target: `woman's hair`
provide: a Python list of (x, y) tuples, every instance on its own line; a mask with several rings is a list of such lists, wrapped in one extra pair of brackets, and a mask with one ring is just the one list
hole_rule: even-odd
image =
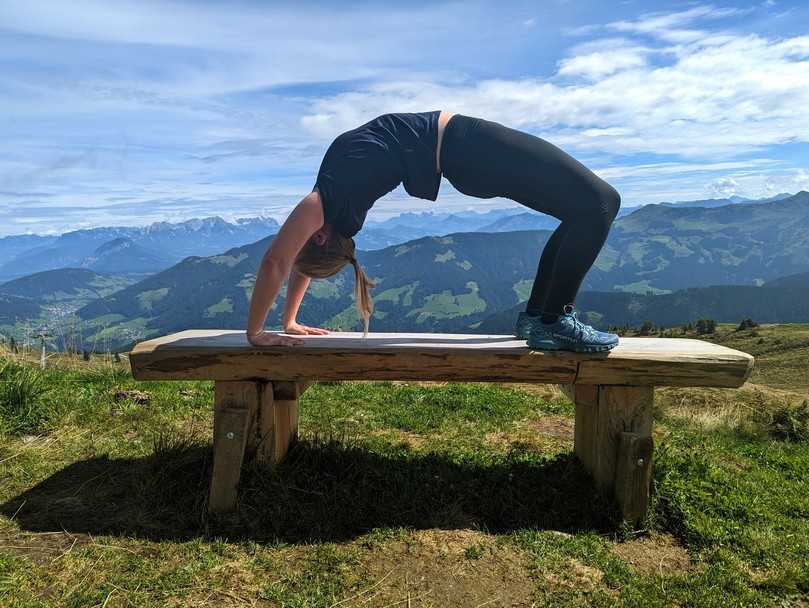
[(318, 245), (311, 239), (300, 251), (294, 263), (295, 269), (302, 274), (314, 278), (320, 279), (332, 276), (338, 272), (348, 263), (352, 264), (355, 274), (355, 300), (358, 311), (363, 320), (364, 326), (364, 336), (367, 336), (370, 317), (373, 312), (373, 302), (369, 289), (376, 286), (375, 282), (370, 281), (359, 264), (355, 256), (355, 244), (352, 238), (344, 236), (331, 229), (324, 245)]

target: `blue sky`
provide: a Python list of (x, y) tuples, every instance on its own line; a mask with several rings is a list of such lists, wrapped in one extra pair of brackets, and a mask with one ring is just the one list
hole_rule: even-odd
[[(0, 233), (49, 232), (101, 225), (130, 225), (214, 215), (230, 218), (267, 214), (280, 219), (311, 188), (322, 156), (334, 136), (384, 112), (447, 109), (492, 120), (545, 137), (577, 157), (620, 190), (625, 205), (732, 195), (760, 197), (809, 187), (809, 2), (788, 0), (722, 3), (548, 0), (541, 2), (264, 2), (36, 1), (0, 0)], [(371, 218), (408, 210), (488, 208), (509, 205), (509, 200), (464, 198), (444, 180), (437, 203), (407, 197), (401, 187), (377, 203)]]

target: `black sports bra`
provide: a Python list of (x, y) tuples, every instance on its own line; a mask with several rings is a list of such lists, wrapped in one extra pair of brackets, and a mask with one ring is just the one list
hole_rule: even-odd
[(343, 133), (334, 140), (327, 150), (320, 166), (315, 185), (319, 190), (323, 208), (325, 223), (330, 224), (343, 236), (352, 237), (360, 230), (370, 209), (376, 201), (402, 183), (406, 191), (412, 196), (433, 201), (437, 198), (441, 176), (436, 169), (436, 151), (440, 110), (417, 113), (390, 113), (382, 115), (352, 130)]

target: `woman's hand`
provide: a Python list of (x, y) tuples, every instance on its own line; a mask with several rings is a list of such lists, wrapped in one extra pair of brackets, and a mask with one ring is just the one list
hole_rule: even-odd
[(329, 331), (325, 329), (303, 325), (296, 322), (291, 322), (284, 327), (284, 332), (289, 334), (312, 335), (325, 335), (329, 333)]
[(286, 336), (271, 332), (263, 331), (255, 334), (248, 334), (247, 338), (251, 345), (256, 346), (293, 346), (305, 344), (303, 340)]

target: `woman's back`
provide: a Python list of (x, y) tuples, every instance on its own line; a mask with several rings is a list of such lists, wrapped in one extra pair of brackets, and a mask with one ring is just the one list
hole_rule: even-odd
[(331, 224), (340, 234), (350, 237), (357, 233), (364, 223), (368, 211), (377, 200), (403, 183), (405, 190), (412, 196), (434, 201), (437, 197), (441, 177), (436, 168), (436, 150), (440, 110), (417, 113), (390, 113), (381, 115), (356, 128), (340, 134), (327, 149), (320, 167), (315, 186), (319, 191), (323, 206), (325, 223)]

